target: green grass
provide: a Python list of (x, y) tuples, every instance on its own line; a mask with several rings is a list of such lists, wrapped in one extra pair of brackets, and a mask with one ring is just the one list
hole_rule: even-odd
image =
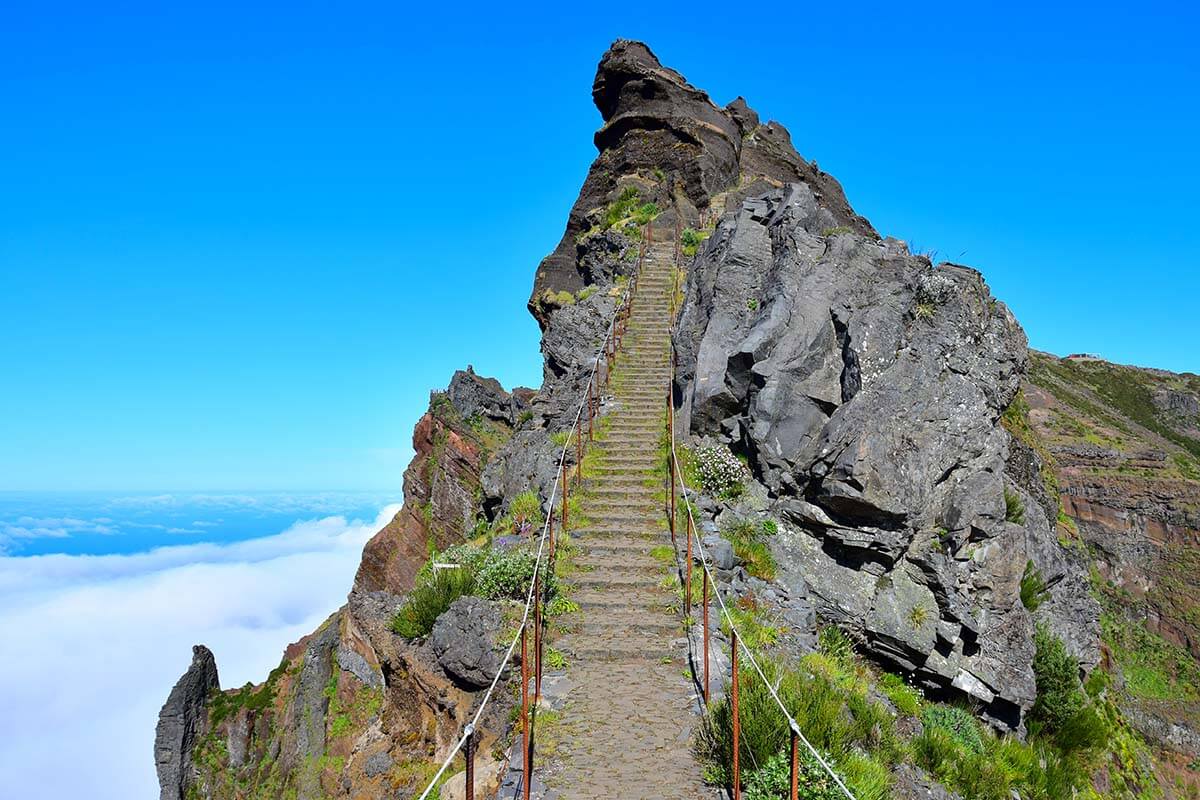
[(924, 699), (920, 690), (907, 684), (901, 676), (891, 673), (884, 673), (878, 683), (879, 688), (889, 699), (901, 714), (914, 717), (919, 715), (924, 703)]
[(756, 526), (748, 520), (740, 520), (726, 526), (722, 533), (730, 542), (737, 557), (742, 560), (748, 574), (766, 581), (774, 580), (778, 570), (778, 565), (765, 539), (768, 535), (766, 526)]
[(1025, 507), (1018, 493), (1008, 491), (1007, 487), (1004, 492), (1005, 510), (1005, 517), (1008, 522), (1023, 525), (1025, 520)]
[(1048, 598), (1048, 590), (1041, 572), (1034, 564), (1032, 560), (1028, 560), (1020, 582), (1020, 599), (1025, 608), (1031, 611), (1035, 610)]
[(610, 228), (638, 213), (645, 207), (639, 203), (640, 197), (640, 192), (635, 186), (628, 186), (621, 193), (616, 200), (609, 204), (605, 212), (601, 228), (605, 229)]
[(433, 576), (417, 585), (409, 594), (400, 610), (391, 620), (391, 630), (407, 639), (420, 638), (429, 635), (437, 618), (459, 597), (473, 593), (476, 587), (475, 577), (470, 569), (447, 569), (438, 571)]

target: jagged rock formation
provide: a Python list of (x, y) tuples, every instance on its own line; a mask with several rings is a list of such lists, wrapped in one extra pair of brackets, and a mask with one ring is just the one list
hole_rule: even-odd
[(182, 800), (193, 781), (194, 769), (192, 751), (206, 723), (206, 705), (212, 692), (219, 689), (219, 677), (214, 657), (210, 650), (201, 644), (193, 647), (193, 659), (189, 668), (174, 686), (160, 713), (157, 726), (154, 749), (156, 769), (160, 785), (160, 800)]
[(774, 121), (764, 125), (740, 96), (723, 110), (676, 72), (661, 65), (650, 49), (640, 42), (619, 40), (602, 56), (593, 87), (593, 99), (605, 122), (594, 138), (601, 155), (593, 162), (559, 244), (538, 268), (529, 307), (545, 328), (547, 313), (542, 299), (547, 291), (577, 291), (597, 277), (589, 267), (596, 249), (611, 252), (620, 248), (609, 240), (581, 236), (601, 224), (605, 208), (620, 191), (633, 185), (644, 201), (675, 207), (692, 222), (720, 196), (746, 197), (787, 182), (803, 182), (824, 200), (838, 224), (873, 236), (871, 225), (851, 209), (838, 182), (794, 152), (787, 130)]
[(393, 520), (367, 543), (354, 584), (356, 593), (385, 591), (397, 594), (409, 589), (431, 546), (440, 549), (460, 542), (478, 514), (483, 468), (496, 449), (509, 439), (523, 411), (527, 410), (530, 391), (519, 389), (510, 395), (494, 379), (477, 376), (471, 368), (455, 373), (446, 391), (432, 393), (429, 411), (416, 424), (413, 435), (414, 458), (404, 474), (404, 505)]

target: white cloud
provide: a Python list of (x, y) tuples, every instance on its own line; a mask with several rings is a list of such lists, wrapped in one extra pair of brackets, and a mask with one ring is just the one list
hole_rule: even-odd
[(135, 555), (83, 556), (54, 555), (0, 559), (0, 640), (6, 644), (0, 666), (0, 774), (5, 776), (5, 795), (26, 798), (149, 798), (157, 795), (152, 749), (156, 716), (171, 687), (191, 661), (191, 644), (206, 643), (216, 655), (223, 688), (260, 680), (279, 662), (284, 646), (309, 632), (344, 601), (365, 541), (397, 512), (398, 506), (388, 506), (370, 523), (334, 517), (298, 523), (279, 535), (227, 545), (200, 544), (166, 547)]

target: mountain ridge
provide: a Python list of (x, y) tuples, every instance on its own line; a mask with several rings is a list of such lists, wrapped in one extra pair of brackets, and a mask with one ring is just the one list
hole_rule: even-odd
[[(528, 306), (542, 329), (543, 386), (510, 392), (469, 370), (457, 372), (414, 429), (415, 458), (405, 473), (403, 510), (369, 542), (347, 603), (316, 632), (292, 647), (264, 685), (211, 695), (207, 660), (185, 675), (160, 718), (208, 719), (194, 737), (159, 736), (160, 776), (163, 798), (272, 795), (390, 797), (419, 790), (478, 702), (477, 690), (424, 639), (398, 636), (392, 621), (429, 574), (429, 555), (468, 542), (512, 538), (521, 496), (548, 497), (556, 474), (557, 436), (569, 425), (598, 341), (636, 262), (643, 230), (656, 237), (682, 231), (688, 264), (675, 334), (679, 365), (672, 391), (677, 427), (695, 452), (724, 449), (745, 462), (743, 494), (732, 500), (695, 488), (703, 534), (720, 538), (745, 522), (779, 528), (767, 545), (780, 569), (770, 581), (732, 551), (722, 591), (783, 622), (797, 655), (817, 649), (818, 619), (844, 627), (869, 663), (904, 674), (930, 697), (972, 702), (993, 727), (1023, 735), (1039, 691), (1034, 670), (1037, 627), (1050, 629), (1087, 674), (1100, 665), (1120, 671), (1118, 647), (1135, 624), (1190, 648), (1196, 640), (1191, 610), (1146, 591), (1144, 606), (1114, 623), (1120, 589), (1173, 573), (1145, 554), (1159, 528), (1141, 523), (1128, 547), (1112, 549), (1112, 526), (1086, 505), (1107, 483), (1088, 480), (1064, 457), (1079, 450), (1050, 424), (1055, 399), (1102, 426), (1113, 421), (1102, 405), (1124, 395), (1083, 392), (1027, 343), (1018, 323), (974, 269), (917, 256), (900, 240), (884, 238), (850, 206), (839, 183), (796, 152), (783, 125), (762, 122), (740, 96), (722, 109), (639, 42), (617, 40), (601, 60), (591, 93), (604, 122), (594, 138), (598, 151), (556, 248), (538, 265)], [(1185, 507), (1177, 520), (1170, 506), (1199, 486), (1173, 458), (1188, 435), (1195, 394), (1183, 375), (1184, 388), (1163, 401), (1169, 420), (1141, 430), (1169, 444), (1164, 463), (1181, 481), (1144, 520), (1177, 524), (1186, 550), (1198, 526)], [(1142, 701), (1129, 706), (1161, 745), (1196, 749), (1193, 712)], [(513, 677), (479, 730), (489, 776), (499, 785), (506, 756)], [(893, 797), (924, 797), (936, 780), (895, 767)], [(1042, 577), (1044, 597), (1031, 609), (1023, 594), (1031, 566)], [(1094, 586), (1088, 567), (1105, 563), (1111, 585)], [(479, 642), (473, 657), (484, 663), (495, 642)], [(1136, 475), (1146, 488), (1159, 475)], [(1133, 446), (1146, 438), (1123, 430)]]

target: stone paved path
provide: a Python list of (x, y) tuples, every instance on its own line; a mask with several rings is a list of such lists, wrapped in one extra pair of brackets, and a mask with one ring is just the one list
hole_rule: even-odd
[(679, 800), (717, 796), (701, 782), (701, 769), (690, 752), (690, 737), (699, 718), (693, 685), (688, 678), (686, 648), (680, 617), (667, 609), (677, 594), (661, 586), (665, 567), (649, 554), (652, 547), (671, 544), (655, 474), (669, 377), (669, 306), (672, 287), (673, 244), (664, 230), (649, 248), (610, 400), (611, 427), (598, 445), (600, 466), (584, 486), (583, 515), (591, 524), (571, 533), (580, 551), (575, 560), (583, 570), (570, 579), (576, 587), (572, 597), (582, 608), (574, 617), (574, 628), (555, 643), (569, 658), (567, 675), (572, 687), (556, 726), (554, 751), (536, 773), (546, 785), (546, 797), (567, 800), (602, 798)]

